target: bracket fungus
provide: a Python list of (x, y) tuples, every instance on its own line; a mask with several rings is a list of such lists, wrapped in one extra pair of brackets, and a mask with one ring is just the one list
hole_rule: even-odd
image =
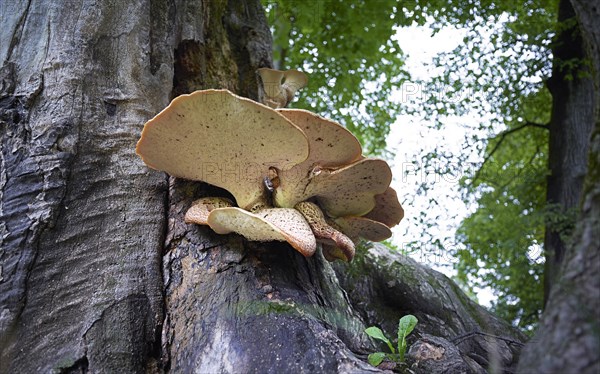
[(309, 225), (300, 212), (294, 209), (286, 208), (269, 208), (260, 210), (256, 213), (252, 213), (236, 207), (213, 209), (208, 216), (208, 224), (217, 234), (225, 234), (233, 232), (240, 234), (250, 240), (261, 241), (286, 241), (302, 254), (307, 257), (313, 255), (316, 249), (316, 239)]
[(145, 124), (136, 151), (148, 166), (180, 178), (205, 182), (228, 190), (236, 201), (218, 197), (207, 197), (194, 201), (185, 215), (185, 222), (209, 226), (218, 234), (237, 233), (253, 241), (286, 241), (304, 256), (313, 256), (320, 242), (325, 256), (330, 261), (339, 259), (350, 262), (355, 252), (355, 243), (361, 239), (380, 241), (391, 237), (391, 228), (399, 223), (404, 214), (395, 192), (391, 187), (391, 170), (384, 160), (362, 157), (362, 149), (356, 137), (338, 123), (304, 110), (284, 109), (298, 89), (307, 85), (306, 75), (296, 70), (280, 71), (264, 68), (257, 71), (263, 85), (263, 104), (240, 97), (226, 90), (204, 90), (177, 97), (161, 112)]
[(290, 103), (298, 90), (306, 86), (308, 80), (305, 74), (297, 70), (291, 70), (283, 71), (267, 68), (258, 68), (257, 73), (262, 83), (264, 97), (262, 99), (264, 104), (272, 108), (284, 108)]
[(308, 190), (318, 175), (355, 162), (363, 157), (360, 142), (349, 131), (337, 123), (324, 118), (305, 110), (284, 109), (278, 111), (303, 131), (307, 137), (310, 151), (307, 159), (287, 170), (281, 170), (278, 174), (279, 182), (273, 193), (274, 203), (279, 206), (292, 207), (312, 196)]
[(291, 122), (268, 107), (248, 99), (240, 97), (226, 90), (203, 90), (175, 98), (166, 109), (145, 124), (141, 137), (137, 144), (136, 151), (147, 165), (155, 169), (164, 171), (173, 176), (186, 179), (202, 181), (226, 189), (234, 196), (239, 207), (250, 210), (256, 206), (265, 204), (265, 190), (256, 186), (262, 186), (264, 177), (269, 172), (269, 168), (284, 170), (305, 160), (308, 156), (309, 151), (307, 139), (303, 132)]

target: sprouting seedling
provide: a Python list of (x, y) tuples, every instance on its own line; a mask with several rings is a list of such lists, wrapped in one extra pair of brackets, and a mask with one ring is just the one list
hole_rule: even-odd
[(373, 326), (366, 329), (365, 333), (371, 337), (382, 341), (386, 343), (391, 353), (379, 352), (375, 352), (368, 355), (368, 362), (374, 366), (378, 366), (386, 358), (397, 363), (404, 362), (404, 358), (407, 347), (406, 337), (413, 331), (418, 322), (417, 318), (412, 315), (406, 315), (399, 320), (398, 333), (397, 350), (393, 345), (391, 341), (385, 336), (380, 328)]
[(413, 331), (418, 321), (416, 317), (412, 315), (406, 315), (399, 320), (398, 335), (398, 352), (400, 356), (400, 361), (404, 361), (404, 357), (407, 347), (406, 337)]

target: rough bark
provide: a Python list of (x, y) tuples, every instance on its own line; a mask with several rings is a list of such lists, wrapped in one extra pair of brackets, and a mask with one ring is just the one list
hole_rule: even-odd
[[(575, 13), (569, 0), (560, 0), (558, 19), (560, 31), (554, 41), (553, 53), (554, 63), (552, 77), (548, 83), (553, 99), (552, 114), (550, 124), (549, 164), (550, 172), (547, 182), (547, 201), (553, 215), (573, 217), (578, 209), (581, 200), (584, 178), (587, 172), (587, 165), (590, 135), (594, 124), (593, 119), (593, 83), (589, 70), (584, 63), (586, 56), (582, 37), (575, 19)], [(544, 244), (546, 256), (544, 279), (545, 304), (553, 284), (557, 281), (558, 272), (565, 256), (568, 237), (570, 233), (572, 224), (560, 219), (551, 219), (547, 225)]]
[(530, 343), (525, 347), (519, 365), (519, 372), (526, 373), (600, 373), (600, 322), (599, 318), (600, 302), (600, 252), (598, 248), (600, 241), (600, 74), (600, 25), (597, 20), (600, 16), (600, 8), (596, 1), (574, 0), (573, 3), (586, 45), (587, 55), (592, 66), (595, 83), (593, 114), (592, 119), (595, 125), (590, 144), (589, 171), (586, 177), (580, 214), (572, 245), (567, 250), (558, 281), (550, 293), (546, 309), (542, 317), (538, 331)]
[(443, 338), (428, 335), (424, 335), (423, 337), (413, 344), (408, 351), (407, 360), (410, 364), (413, 371), (420, 373), (434, 373), (455, 374), (472, 373), (483, 374), (488, 373), (478, 363), (467, 357), (463, 357), (455, 345)]
[[(203, 88), (225, 88), (255, 99), (258, 94), (253, 70), (270, 64), (271, 36), (259, 1), (162, 1), (74, 3), (70, 1), (12, 1), (0, 1), (0, 144), (0, 373), (63, 372), (378, 372), (363, 360), (375, 347), (362, 331), (369, 324), (378, 324), (390, 331), (404, 311), (413, 311), (423, 320), (417, 331), (453, 339), (466, 363), (470, 361), (467, 347), (482, 358), (476, 366), (491, 367), (492, 352), (500, 352), (501, 362), (509, 367), (517, 351), (510, 345), (498, 347), (497, 338), (483, 337), (482, 332), (504, 336), (511, 329), (469, 301), (449, 280), (407, 260), (376, 250), (373, 260), (390, 261), (394, 266), (375, 268), (369, 260), (334, 269), (320, 254), (308, 260), (282, 243), (250, 243), (235, 235), (218, 236), (206, 228), (183, 224), (183, 213), (196, 197), (227, 194), (205, 184), (171, 179), (144, 166), (133, 151), (144, 122), (166, 106), (172, 96)], [(389, 272), (372, 279), (391, 279), (398, 270), (412, 276), (376, 294), (382, 301), (362, 299), (352, 295), (349, 273), (365, 274), (371, 271)], [(523, 338), (510, 332), (515, 345)]]
[(154, 2), (115, 2), (79, 3), (66, 1), (1, 1), (0, 12), (0, 136), (2, 145), (0, 170), (0, 373), (94, 370), (132, 372), (143, 371), (156, 354), (162, 319), (160, 254), (157, 250), (163, 242), (165, 206), (161, 196), (167, 188), (164, 176), (148, 172), (132, 152), (143, 122), (167, 103), (172, 77), (171, 48), (164, 44), (168, 40), (166, 11)]
[[(350, 301), (366, 324), (379, 326), (391, 336), (395, 335), (399, 317), (408, 314), (414, 314), (419, 320), (414, 332), (409, 339), (410, 343), (419, 342), (421, 337), (431, 335), (446, 339), (456, 346), (462, 358), (473, 372), (479, 372), (484, 368), (494, 373), (512, 370), (516, 365), (521, 347), (526, 339), (524, 335), (468, 298), (455, 283), (442, 274), (397, 253), (390, 252), (386, 247), (375, 243), (366, 251), (360, 251), (351, 264), (335, 264), (335, 269), (343, 289), (348, 293)], [(429, 373), (426, 368), (422, 373)]]

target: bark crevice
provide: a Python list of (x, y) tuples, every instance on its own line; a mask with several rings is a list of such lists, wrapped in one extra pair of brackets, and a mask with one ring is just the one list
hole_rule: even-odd
[(29, 13), (30, 7), (32, 0), (28, 0), (25, 8), (23, 12), (19, 18), (18, 16), (18, 20), (10, 38), (8, 50), (9, 52), (6, 60), (9, 60), (12, 56), (12, 51), (14, 51), (16, 46), (21, 39), (25, 22)]

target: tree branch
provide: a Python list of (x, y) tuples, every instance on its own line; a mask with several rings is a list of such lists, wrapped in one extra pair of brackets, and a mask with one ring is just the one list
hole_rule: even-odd
[[(512, 178), (507, 181), (503, 184), (499, 186), (498, 190), (503, 192), (506, 187), (511, 183), (518, 178), (520, 178), (525, 172), (524, 168), (520, 170), (518, 170), (518, 173)], [(536, 145), (536, 151), (535, 151), (527, 164), (531, 164), (540, 153), (540, 147)]]
[(549, 124), (543, 124), (527, 121), (522, 125), (505, 131), (499, 134), (500, 138), (498, 142), (494, 146), (490, 153), (485, 157), (480, 167), (473, 178), (472, 182), (473, 186), (479, 177), (482, 170), (486, 164), (499, 148), (508, 135), (519, 131), (525, 128), (530, 127), (535, 127), (544, 129), (549, 130)]

